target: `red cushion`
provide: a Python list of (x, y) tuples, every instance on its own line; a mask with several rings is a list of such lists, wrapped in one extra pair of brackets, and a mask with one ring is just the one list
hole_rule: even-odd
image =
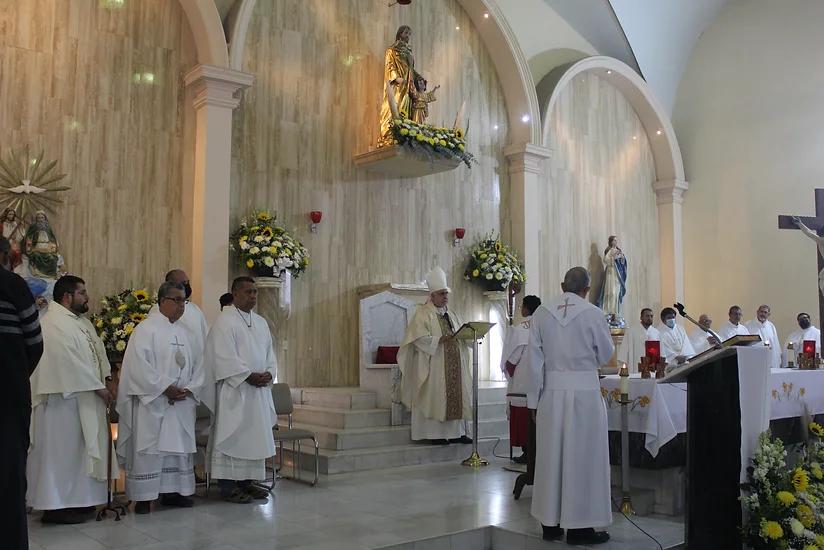
[(375, 364), (397, 364), (397, 357), (399, 346), (379, 346), (376, 353), (376, 357)]

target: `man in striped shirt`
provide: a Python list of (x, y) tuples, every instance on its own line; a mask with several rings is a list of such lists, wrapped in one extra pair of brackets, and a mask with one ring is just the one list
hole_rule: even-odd
[(0, 371), (5, 380), (5, 395), (0, 403), (0, 493), (3, 497), (0, 501), (0, 532), (9, 547), (24, 550), (28, 549), (28, 543), (25, 504), (26, 482), (25, 474), (31, 412), (31, 401), (29, 377), (37, 365), (43, 351), (38, 312), (34, 299), (25, 281), (19, 276), (9, 271), (10, 242), (5, 238), (0, 236)]

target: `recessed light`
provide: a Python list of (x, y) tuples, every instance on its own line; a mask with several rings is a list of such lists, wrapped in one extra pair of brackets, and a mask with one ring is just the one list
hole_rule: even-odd
[(460, 28), (461, 27), (457, 26), (456, 25), (455, 30), (460, 30)]
[(634, 140), (637, 140), (637, 136), (632, 136), (633, 141)]
[(493, 125), (493, 129), (496, 130), (498, 130), (498, 125)]
[(610, 70), (608, 70), (606, 71), (608, 75), (612, 74), (612, 71)]
[(525, 114), (521, 117), (522, 122), (526, 123), (529, 122), (530, 118), (529, 115)]
[(661, 135), (662, 133), (662, 129), (661, 131), (660, 129), (656, 131), (657, 136), (658, 135)]

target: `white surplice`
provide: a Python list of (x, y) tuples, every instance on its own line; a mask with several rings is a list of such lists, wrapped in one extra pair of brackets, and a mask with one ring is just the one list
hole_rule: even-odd
[(696, 327), (689, 335), (690, 342), (696, 355), (702, 353), (710, 348), (711, 346), (708, 339), (710, 335), (707, 332), (700, 328)]
[[(606, 406), (600, 392), (598, 368), (610, 360), (614, 347), (603, 311), (575, 294), (565, 293), (536, 309), (532, 318), (529, 348), (530, 370), (542, 374), (537, 406), (537, 452), (531, 513), (544, 525), (568, 529), (605, 526), (611, 524), (610, 478)], [(532, 401), (536, 394), (530, 393), (527, 400)], [(536, 403), (528, 402), (529, 408), (536, 408)]]
[(770, 368), (781, 368), (781, 349), (780, 342), (776, 327), (771, 321), (767, 320), (762, 324), (758, 319), (754, 319), (744, 324), (750, 334), (759, 335), (762, 341), (762, 345), (768, 346), (771, 350)]
[(661, 325), (658, 327), (661, 346), (661, 354), (666, 360), (669, 365), (677, 365), (676, 356), (683, 356), (688, 359), (695, 355), (696, 353), (684, 329), (680, 326), (676, 324), (674, 328), (671, 329), (665, 325)]
[[(126, 492), (129, 499), (137, 501), (153, 500), (161, 493), (177, 493), (188, 496), (194, 492), (193, 454), (196, 450), (195, 441), (195, 411), (204, 380), (202, 360), (195, 360), (184, 328), (156, 311), (136, 327), (129, 341), (124, 358), (116, 407), (120, 415), (117, 454), (121, 464), (126, 470)], [(184, 400), (171, 403), (163, 393), (170, 385), (189, 390), (193, 394)]]
[(256, 387), (245, 381), (251, 373), (269, 372), (276, 380), (277, 368), (270, 329), (265, 319), (254, 312), (247, 313), (228, 305), (218, 317), (207, 338), (204, 360), (208, 380), (216, 381), (216, 404), (212, 408), (215, 419), (210, 437), (211, 474), (213, 478), (236, 480), (265, 480), (265, 459), (275, 455), (275, 447), (272, 429), (278, 423), (270, 387)]
[(638, 364), (642, 357), (646, 356), (645, 341), (659, 341), (660, 336), (658, 330), (652, 325), (645, 329), (640, 323), (632, 326), (626, 334), (620, 347), (617, 354), (618, 360), (627, 364), (630, 373), (638, 372)]
[(717, 332), (721, 338), (722, 342), (736, 335), (749, 335), (750, 333), (746, 326), (741, 323), (734, 325), (727, 319), (720, 327)]
[[(789, 343), (793, 342), (794, 353), (796, 357), (802, 350), (803, 341), (808, 340), (816, 340), (816, 353), (821, 353), (821, 343), (820, 330), (816, 327), (812, 325), (804, 330), (800, 329), (800, 328), (789, 335), (782, 351), (782, 366), (787, 367), (788, 363), (787, 350)], [(797, 358), (796, 360), (796, 367), (797, 365)]]
[[(107, 451), (112, 449), (108, 439), (109, 424), (107, 420), (105, 403), (94, 391), (105, 388), (105, 379), (111, 372), (103, 344), (91, 323), (54, 301), (41, 321), (44, 343), (44, 352), (36, 369), (31, 377), (32, 405), (31, 442), (27, 466), (27, 503), (37, 510), (53, 510), (97, 505), (106, 502)], [(115, 460), (112, 466), (112, 476), (115, 480), (119, 474)]]
[[(468, 348), (463, 342), (457, 342), (461, 365), (459, 385), (448, 385), (446, 379), (445, 356), (445, 345), (439, 342), (442, 332), (439, 316), (446, 314), (454, 330), (458, 330), (463, 323), (453, 311), (439, 310), (430, 302), (418, 307), (407, 329), (398, 353), (398, 363), (401, 374), (401, 397), (403, 404), (412, 411), (411, 435), (413, 440), (458, 438), (465, 434), (465, 420), (472, 418), (471, 400), (472, 371)], [(460, 397), (460, 419), (447, 419), (447, 393), (455, 398)]]
[[(527, 407), (527, 401), (525, 396), (511, 395), (526, 393), (520, 380), (525, 377), (519, 374), (527, 369), (525, 363), (523, 368), (519, 368), (525, 361), (527, 347), (529, 339), (530, 323), (531, 318), (527, 317), (520, 324), (509, 327), (505, 337), (500, 367), (507, 381), (507, 391), (509, 404), (516, 407)], [(511, 377), (506, 369), (507, 362), (516, 367)]]
[[(194, 302), (187, 302), (185, 308), (184, 314), (176, 323), (185, 330), (190, 345), (193, 351), (193, 355), (196, 360), (201, 357), (204, 351), (206, 339), (209, 331), (209, 327), (202, 311)], [(159, 313), (157, 304), (155, 304), (149, 312), (150, 315), (154, 313)]]

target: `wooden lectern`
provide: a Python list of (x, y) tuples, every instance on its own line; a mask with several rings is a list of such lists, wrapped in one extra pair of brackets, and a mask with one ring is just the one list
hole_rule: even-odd
[[(687, 382), (687, 457), (686, 492), (685, 547), (692, 549), (741, 549), (740, 531), (742, 522), (739, 485), (743, 480), (760, 433), (769, 427), (769, 405), (767, 393), (767, 384), (770, 371), (768, 347), (723, 347), (703, 354), (686, 365), (673, 370), (658, 383)], [(756, 342), (746, 341), (739, 344), (749, 345)]]

